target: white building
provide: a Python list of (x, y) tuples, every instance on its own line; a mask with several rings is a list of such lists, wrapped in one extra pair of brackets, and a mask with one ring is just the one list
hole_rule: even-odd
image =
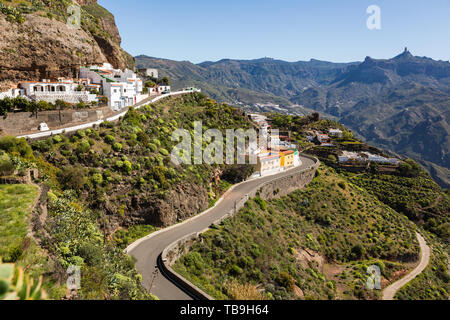
[(171, 87), (167, 85), (157, 85), (154, 87), (149, 87), (148, 90), (149, 94), (163, 94), (170, 93), (171, 91)]
[(146, 75), (146, 76), (158, 79), (159, 76), (158, 69), (152, 68), (142, 68), (138, 70)]
[(355, 152), (343, 151), (341, 156), (339, 156), (339, 162), (341, 163), (345, 163), (349, 161), (364, 162), (366, 161), (366, 159)]
[(74, 104), (82, 102), (87, 103), (98, 102), (97, 95), (84, 91), (77, 91), (78, 85), (77, 83), (70, 79), (59, 78), (57, 81), (44, 80), (37, 82), (30, 81), (26, 82), (21, 82), (19, 85), (22, 90), (21, 93), (30, 99), (36, 101), (45, 101), (50, 103), (54, 103), (58, 100), (62, 100), (66, 102)]
[(329, 129), (329, 134), (330, 136), (339, 137), (339, 138), (343, 137), (343, 131), (339, 129), (335, 129), (331, 128), (333, 129)]
[(384, 164), (389, 164), (396, 165), (400, 163), (400, 160), (395, 158), (387, 158), (379, 155), (375, 155), (368, 152), (361, 152), (368, 157), (368, 161), (370, 162), (374, 162)]
[(4, 92), (0, 92), (0, 100), (1, 100), (8, 97), (9, 98), (15, 98), (19, 96), (23, 96), (25, 91), (23, 89), (17, 88), (12, 88), (7, 91)]
[(102, 66), (81, 67), (80, 72), (80, 78), (89, 79), (90, 85), (101, 85), (103, 95), (107, 97), (109, 106), (115, 111), (121, 110), (123, 108), (132, 106), (138, 102), (142, 98), (141, 94), (143, 90), (143, 85), (142, 80), (138, 78), (134, 72), (128, 69), (122, 71), (118, 69), (114, 69), (111, 64), (105, 62)]

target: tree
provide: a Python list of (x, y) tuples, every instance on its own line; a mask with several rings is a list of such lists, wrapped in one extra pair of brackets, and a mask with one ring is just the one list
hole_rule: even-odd
[(2, 150), (6, 152), (12, 154), (16, 153), (21, 156), (25, 158), (29, 158), (32, 157), (32, 150), (25, 139), (24, 138), (18, 139), (12, 136), (7, 136), (0, 139), (0, 150)]
[(87, 180), (86, 175), (86, 170), (81, 167), (67, 167), (62, 170), (59, 177), (61, 183), (65, 188), (77, 191), (78, 191), (82, 189), (86, 183)]
[(222, 177), (225, 180), (231, 183), (236, 183), (244, 181), (246, 179), (253, 174), (254, 169), (253, 166), (249, 165), (233, 165), (225, 170)]
[(155, 87), (156, 83), (154, 81), (148, 80), (150, 81), (146, 81), (144, 85), (146, 87), (144, 88)]
[(168, 76), (166, 76), (164, 77), (158, 81), (158, 84), (162, 85), (166, 85), (169, 86), (170, 84), (170, 80)]
[(60, 109), (61, 110), (67, 109), (69, 106), (69, 104), (62, 100), (59, 100), (59, 99), (55, 101), (55, 104), (56, 108)]
[(7, 154), (3, 154), (5, 155), (0, 156), (0, 176), (6, 176), (12, 174), (14, 171), (14, 166), (10, 158)]

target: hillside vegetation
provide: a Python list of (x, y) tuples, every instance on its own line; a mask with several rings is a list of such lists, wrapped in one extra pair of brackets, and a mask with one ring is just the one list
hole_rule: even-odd
[[(49, 213), (37, 212), (32, 225), (41, 248), (46, 252), (39, 255), (43, 259), (27, 260), (29, 269), (36, 270), (33, 274), (44, 275), (44, 286), (50, 298), (58, 299), (65, 297), (76, 299), (153, 299), (141, 285), (142, 278), (136, 271), (133, 259), (123, 253), (123, 248), (131, 242), (156, 230), (160, 226), (170, 225), (206, 209), (234, 182), (244, 179), (251, 173), (250, 167), (195, 165), (176, 166), (171, 162), (169, 152), (177, 142), (171, 141), (171, 134), (175, 129), (184, 128), (192, 132), (194, 121), (203, 121), (204, 128), (218, 128), (223, 130), (233, 128), (249, 128), (251, 124), (241, 111), (217, 103), (201, 94), (168, 99), (150, 106), (145, 106), (139, 111), (131, 109), (123, 119), (116, 123), (105, 123), (100, 127), (79, 131), (71, 136), (60, 135), (27, 144), (26, 140), (7, 137), (0, 139), (0, 171), (10, 173), (12, 169), (38, 168), (41, 174), (38, 182), (44, 191), (43, 202)], [(75, 292), (67, 292), (65, 283), (69, 266), (77, 266), (82, 269), (81, 289)], [(22, 244), (16, 243), (8, 247), (4, 255), (19, 255)], [(28, 195), (9, 199), (23, 205), (27, 203)], [(23, 233), (14, 231), (16, 238)], [(8, 222), (1, 220), (1, 227)], [(220, 180), (222, 176), (230, 181)]]
[(208, 231), (194, 244), (189, 253), (176, 262), (175, 269), (215, 297), (221, 299), (240, 299), (246, 285), (254, 287), (256, 292), (261, 289), (262, 293), (251, 298), (296, 299), (371, 299), (379, 297), (379, 292), (366, 290), (367, 267), (374, 264), (381, 267), (385, 283), (396, 278), (411, 268), (411, 262), (418, 261), (419, 249), (414, 233), (415, 227), (408, 219), (380, 202), (364, 190), (350, 183), (337, 174), (332, 168), (322, 167), (319, 176), (304, 190), (300, 190), (280, 199), (266, 202), (257, 197), (249, 201), (236, 217), (227, 220), (215, 230)]
[[(225, 133), (226, 128), (248, 128), (252, 125), (243, 115), (241, 111), (215, 102), (200, 93), (181, 97), (168, 99), (150, 106), (145, 106), (140, 111), (130, 110), (119, 124), (104, 123), (98, 128), (79, 131), (71, 137), (59, 136), (33, 143), (32, 147), (40, 158), (50, 163), (58, 169), (54, 177), (67, 189), (75, 190), (78, 196), (92, 208), (107, 213), (110, 227), (129, 226), (136, 224), (151, 224), (158, 227), (169, 225), (201, 212), (217, 199), (227, 186), (224, 182), (216, 183), (215, 178), (224, 175), (232, 179), (245, 179), (250, 172), (242, 171), (242, 178), (231, 166), (221, 165), (186, 165), (176, 166), (171, 160), (170, 153), (177, 142), (171, 139), (173, 130), (186, 129), (193, 135), (194, 121), (202, 121), (203, 129), (216, 128)], [(203, 148), (207, 147), (204, 141)]]

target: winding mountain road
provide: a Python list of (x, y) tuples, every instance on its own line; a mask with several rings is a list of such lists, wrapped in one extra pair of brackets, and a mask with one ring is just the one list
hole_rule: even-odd
[(419, 243), (421, 250), (421, 258), (418, 266), (411, 272), (408, 275), (392, 284), (383, 290), (383, 295), (382, 300), (393, 300), (397, 292), (404, 286), (425, 270), (425, 269), (429, 263), (431, 254), (431, 249), (427, 244), (424, 238), (418, 233), (416, 233)]
[(200, 232), (206, 229), (219, 219), (223, 217), (233, 210), (236, 202), (260, 187), (265, 183), (271, 181), (300, 172), (304, 171), (312, 167), (315, 163), (312, 159), (301, 156), (302, 165), (278, 174), (244, 182), (235, 186), (231, 189), (217, 202), (216, 206), (184, 222), (159, 231), (139, 240), (132, 244), (126, 249), (126, 252), (137, 259), (136, 267), (143, 278), (143, 286), (150, 292), (162, 300), (192, 300), (191, 296), (164, 276), (158, 266), (158, 258), (165, 248), (171, 244), (184, 237), (193, 233)]

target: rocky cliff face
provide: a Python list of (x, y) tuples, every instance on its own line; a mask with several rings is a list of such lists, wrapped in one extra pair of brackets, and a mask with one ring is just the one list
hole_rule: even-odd
[[(0, 31), (2, 38), (0, 45), (0, 85), (5, 85), (22, 80), (38, 80), (44, 78), (52, 78), (62, 76), (76, 77), (79, 66), (109, 62), (117, 68), (135, 67), (133, 58), (120, 48), (121, 39), (113, 15), (97, 4), (96, 0), (77, 1), (82, 5), (82, 29), (70, 28), (66, 23), (67, 19), (66, 4), (62, 1), (52, 1), (47, 13), (32, 7), (32, 12), (23, 14), (24, 21), (20, 23), (10, 20), (7, 15), (0, 13)], [(56, 4), (59, 11), (59, 15), (55, 14)]]

